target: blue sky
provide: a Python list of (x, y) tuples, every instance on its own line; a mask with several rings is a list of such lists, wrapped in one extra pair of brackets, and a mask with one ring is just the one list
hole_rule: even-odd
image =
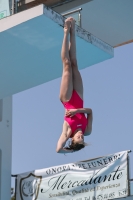
[[(92, 134), (84, 139), (91, 145), (76, 153), (64, 155), (62, 154), (57, 154), (55, 150), (57, 141), (62, 131), (62, 126), (64, 114), (64, 109), (58, 98), (59, 94), (60, 78), (44, 84), (14, 95), (13, 96), (13, 132), (12, 163), (12, 174), (16, 174), (57, 165), (79, 161), (110, 154), (125, 150), (133, 150), (133, 92), (133, 58), (132, 54), (133, 50), (133, 43), (129, 44), (115, 49), (115, 54), (114, 58), (92, 66), (81, 71), (84, 87), (84, 107), (88, 107), (92, 108), (94, 117)], [(133, 153), (130, 153), (131, 166), (133, 166)], [(131, 178), (133, 178), (133, 170), (131, 173)]]

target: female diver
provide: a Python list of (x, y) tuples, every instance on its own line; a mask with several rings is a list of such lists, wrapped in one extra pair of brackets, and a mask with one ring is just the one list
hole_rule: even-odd
[[(63, 125), (63, 130), (57, 144), (56, 152), (61, 153), (71, 153), (75, 151), (77, 151), (85, 147), (86, 143), (84, 141), (84, 136), (89, 136), (92, 130), (92, 110), (89, 108), (83, 108), (83, 85), (81, 76), (79, 70), (78, 72), (78, 67), (76, 57), (76, 51), (75, 30), (75, 20), (71, 17), (67, 19), (66, 19), (64, 27), (64, 37), (62, 45), (61, 56), (63, 64), (63, 71), (61, 84), (60, 91), (60, 99), (63, 104), (65, 108), (65, 117)], [(71, 144), (69, 147), (64, 147), (66, 142), (70, 137), (72, 139)], [(87, 117), (84, 115), (87, 114)]]

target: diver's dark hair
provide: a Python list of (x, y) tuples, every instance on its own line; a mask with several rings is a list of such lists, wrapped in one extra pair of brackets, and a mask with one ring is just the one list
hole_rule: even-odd
[(83, 144), (76, 143), (72, 141), (70, 145), (68, 145), (70, 146), (65, 149), (67, 149), (75, 151), (78, 151), (85, 147), (85, 145)]

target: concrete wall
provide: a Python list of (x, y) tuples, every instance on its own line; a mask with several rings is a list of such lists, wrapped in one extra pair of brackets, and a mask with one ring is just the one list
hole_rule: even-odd
[(133, 198), (133, 181), (131, 181), (130, 184), (130, 195), (132, 195), (132, 200)]
[(10, 200), (11, 194), (11, 164), (12, 146), (12, 97), (8, 97), (0, 101), (0, 140), (0, 200)]

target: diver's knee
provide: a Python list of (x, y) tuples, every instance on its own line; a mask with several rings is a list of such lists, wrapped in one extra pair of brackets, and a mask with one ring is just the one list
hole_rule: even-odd
[(71, 59), (71, 63), (72, 67), (77, 67), (77, 59), (75, 58), (73, 59)]
[(63, 64), (64, 68), (69, 69), (71, 67), (71, 63), (70, 59), (66, 58), (63, 59)]

